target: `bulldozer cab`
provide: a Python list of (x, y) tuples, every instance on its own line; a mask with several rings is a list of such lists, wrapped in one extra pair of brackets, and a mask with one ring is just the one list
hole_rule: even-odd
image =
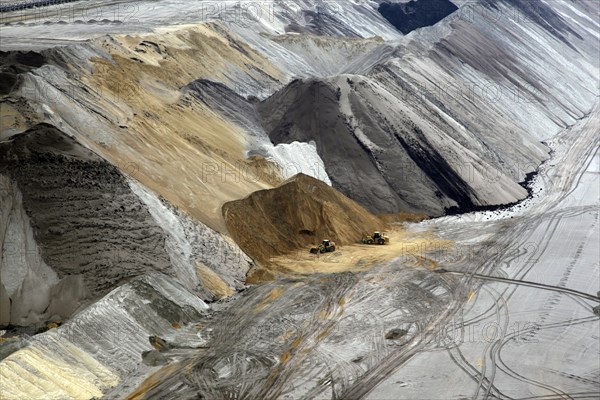
[(330, 240), (323, 240), (322, 244), (325, 246), (329, 246), (330, 244)]
[(381, 237), (381, 233), (379, 232), (374, 232), (373, 237), (375, 239), (379, 239)]

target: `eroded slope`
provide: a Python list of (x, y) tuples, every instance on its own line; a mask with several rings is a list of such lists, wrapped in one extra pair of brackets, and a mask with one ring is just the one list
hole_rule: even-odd
[(177, 30), (165, 30), (153, 35), (104, 37), (83, 45), (47, 50), (45, 65), (20, 74), (19, 83), (2, 103), (2, 113), (6, 114), (7, 128), (16, 130), (23, 125), (27, 127), (43, 121), (55, 125), (93, 149), (115, 165), (127, 170), (138, 180), (195, 218), (218, 230), (224, 230), (219, 210), (222, 202), (242, 197), (253, 191), (272, 186), (260, 166), (245, 157), (250, 139), (245, 131), (211, 109), (192, 95), (180, 90), (190, 82), (203, 77), (234, 86), (242, 83), (247, 87), (257, 88), (265, 84), (275, 84), (283, 74), (266, 59), (217, 25), (201, 25)]
[[(138, 183), (129, 180), (120, 170), (51, 125), (40, 124), (0, 144), (0, 174), (2, 195), (0, 247), (3, 253), (0, 268), (3, 305), (10, 304), (8, 309), (2, 309), (1, 324), (25, 325), (66, 318), (87, 302), (96, 299), (129, 279), (150, 272), (161, 272), (176, 279), (189, 290), (207, 300), (222, 297), (241, 287), (251, 262), (237, 246), (209, 228), (192, 220), (182, 212), (166, 204)], [(217, 281), (221, 288), (214, 288)]]
[(465, 210), (491, 204), (511, 203), (526, 196), (526, 191), (493, 165), (488, 159), (482, 158), (447, 134), (453, 127), (439, 119), (436, 127), (376, 82), (360, 76), (344, 76), (324, 81), (314, 80), (296, 81), (258, 106), (270, 136), (275, 143), (314, 140), (335, 187), (373, 212), (379, 213), (404, 211), (423, 212), (433, 215), (440, 215), (449, 207), (459, 207)]

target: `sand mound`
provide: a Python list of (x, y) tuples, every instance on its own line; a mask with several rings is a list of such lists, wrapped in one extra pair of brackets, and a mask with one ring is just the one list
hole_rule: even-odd
[(4, 182), (0, 189), (0, 248), (6, 249), (0, 264), (3, 273), (0, 280), (10, 301), (10, 314), (2, 314), (0, 322), (25, 325), (57, 315), (62, 318), (69, 317), (85, 300), (102, 296), (119, 283), (150, 271), (170, 273), (169, 257), (164, 247), (164, 233), (153, 221), (151, 216), (137, 197), (130, 189), (124, 176), (116, 168), (50, 124), (39, 124), (24, 133), (13, 136), (10, 140), (0, 143), (0, 181)]
[(139, 184), (130, 180), (117, 168), (53, 125), (43, 123), (0, 143), (0, 248), (3, 252), (0, 262), (0, 324), (28, 325), (56, 318), (69, 318), (81, 305), (94, 300), (133, 278), (155, 272), (174, 277), (192, 293), (205, 300), (213, 300), (230, 295), (242, 285), (250, 266), (248, 257), (227, 238), (201, 224)]
[[(267, 132), (273, 143), (314, 142), (333, 186), (374, 213), (422, 213), (432, 216), (444, 215), (448, 210), (467, 212), (487, 206), (513, 203), (527, 196), (527, 190), (517, 183), (520, 177), (510, 176), (511, 170), (502, 167), (497, 161), (499, 155), (506, 160), (517, 157), (513, 165), (528, 165), (534, 168), (544, 156), (543, 146), (530, 136), (498, 143), (490, 136), (485, 139), (494, 153), (481, 149), (481, 140), (477, 136), (463, 137), (461, 132), (440, 117), (434, 125), (427, 116), (433, 111), (389, 91), (393, 81), (383, 84), (369, 77), (354, 75), (341, 75), (324, 79), (295, 80), (257, 106)], [(522, 153), (514, 144), (526, 139), (528, 144)]]
[(18, 80), (19, 74), (24, 73), (31, 70), (31, 69), (40, 67), (46, 63), (46, 59), (42, 54), (31, 51), (27, 52), (15, 51), (8, 52), (0, 51), (0, 95), (7, 95), (13, 90), (15, 85)]
[(355, 243), (364, 233), (382, 228), (382, 222), (358, 204), (323, 182), (303, 174), (298, 174), (276, 188), (256, 192), (241, 200), (226, 203), (223, 207), (223, 215), (229, 232), (244, 251), (259, 262), (267, 262), (271, 257), (281, 255), (319, 242), (325, 238), (333, 240), (340, 246)]

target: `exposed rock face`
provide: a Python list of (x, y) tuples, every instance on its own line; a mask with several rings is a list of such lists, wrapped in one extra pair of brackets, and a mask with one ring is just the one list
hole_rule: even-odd
[(300, 173), (274, 189), (256, 192), (242, 200), (226, 203), (223, 208), (223, 214), (230, 233), (242, 249), (259, 261), (265, 262), (271, 257), (282, 254), (320, 242), (324, 239), (330, 239), (341, 245), (353, 243), (360, 239), (365, 232), (381, 229), (382, 222), (356, 203), (322, 182)]

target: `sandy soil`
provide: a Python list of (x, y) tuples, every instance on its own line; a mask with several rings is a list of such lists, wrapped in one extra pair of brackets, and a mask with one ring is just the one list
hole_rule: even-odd
[(271, 177), (270, 173), (258, 173), (257, 164), (245, 160), (246, 139), (242, 130), (224, 119), (192, 96), (185, 96), (178, 89), (201, 76), (228, 83), (227, 70), (253, 74), (260, 79), (258, 70), (269, 76), (280, 77), (280, 72), (265, 59), (247, 46), (211, 24), (182, 30), (166, 30), (159, 35), (117, 37), (102, 44), (117, 62), (113, 63), (103, 59), (95, 59), (94, 73), (89, 79), (91, 85), (116, 96), (131, 110), (122, 123), (125, 127), (117, 143), (98, 149), (117, 165), (136, 164), (137, 179), (197, 219), (220, 231), (224, 230), (219, 210), (222, 202), (242, 197), (253, 191), (270, 187), (269, 183), (263, 182), (262, 177)]
[(441, 240), (428, 233), (415, 234), (407, 232), (400, 226), (396, 226), (386, 233), (390, 238), (390, 243), (386, 245), (367, 245), (358, 243), (341, 246), (334, 252), (316, 255), (309, 253), (309, 247), (297, 250), (291, 254), (270, 258), (268, 272), (258, 266), (249, 272), (248, 282), (267, 280), (274, 277), (295, 276), (308, 275), (318, 273), (336, 273), (348, 271), (365, 271), (382, 262), (397, 259), (411, 259), (414, 267), (432, 269), (436, 268), (437, 263), (433, 260), (424, 256), (427, 252), (451, 248), (453, 242), (446, 240)]
[(241, 200), (227, 203), (223, 206), (223, 213), (229, 232), (244, 251), (260, 263), (268, 264), (271, 257), (291, 252), (327, 238), (341, 245), (353, 243), (362, 237), (365, 232), (381, 229), (383, 224), (379, 219), (355, 202), (321, 181), (299, 173), (274, 189), (259, 191)]
[[(104, 36), (79, 47), (51, 49), (33, 61), (19, 53), (6, 53), (0, 61), (13, 69), (18, 67), (20, 85), (11, 85), (3, 92), (11, 92), (0, 108), (2, 127), (15, 133), (42, 121), (52, 123), (77, 139), (191, 216), (220, 232), (226, 231), (219, 210), (224, 202), (241, 198), (254, 191), (271, 187), (273, 182), (278, 180), (272, 165), (265, 161), (246, 158), (250, 139), (245, 131), (185, 89), (189, 83), (201, 78), (223, 83), (231, 87), (257, 87), (278, 85), (286, 77), (272, 62), (217, 24), (208, 23), (203, 25), (159, 29), (153, 34)], [(27, 100), (32, 109), (9, 101), (20, 96)]]

